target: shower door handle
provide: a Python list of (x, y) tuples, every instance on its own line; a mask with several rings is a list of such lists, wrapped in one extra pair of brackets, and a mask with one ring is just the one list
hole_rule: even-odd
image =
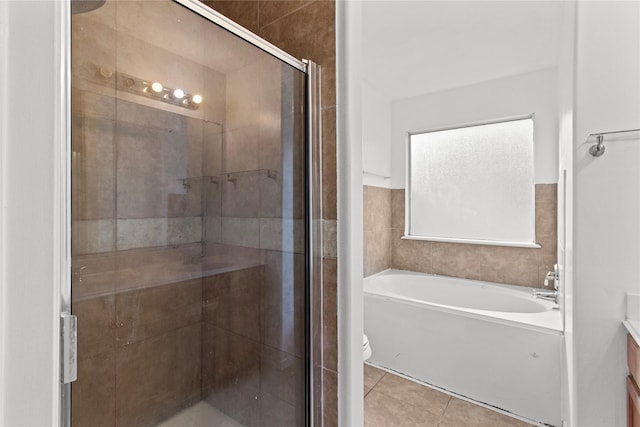
[(63, 312), (61, 315), (60, 334), (61, 356), (61, 363), (60, 367), (61, 371), (60, 376), (62, 385), (63, 384), (71, 383), (77, 379), (77, 317), (67, 312)]

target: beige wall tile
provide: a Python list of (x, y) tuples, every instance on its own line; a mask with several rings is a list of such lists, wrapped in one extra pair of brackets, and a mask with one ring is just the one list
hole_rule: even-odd
[(404, 234), (404, 230), (392, 229), (392, 243), (391, 248), (392, 258), (391, 267), (396, 269), (428, 273), (432, 273), (432, 242), (401, 239)]
[(555, 258), (557, 250), (557, 184), (536, 184), (535, 201), (535, 216), (536, 242), (542, 246), (541, 253), (547, 257), (551, 256)]
[(437, 242), (431, 242), (432, 252), (432, 270), (434, 274), (478, 280), (480, 274), (479, 245), (467, 245), (451, 243)]
[(391, 189), (391, 227), (400, 230), (404, 232), (405, 226), (405, 189)]
[(534, 286), (540, 286), (537, 282), (538, 272), (538, 250), (536, 249), (493, 246), (479, 246), (478, 253), (480, 265), (480, 272), (479, 276), (480, 280), (491, 282), (533, 287)]
[(538, 249), (458, 244), (454, 243), (402, 240), (399, 239), (404, 233), (405, 197), (404, 189), (391, 189), (391, 223), (394, 228), (392, 239), (392, 268), (501, 283), (535, 287), (542, 287), (545, 272), (552, 270), (556, 259), (557, 243), (557, 184), (536, 184), (536, 241), (543, 246)]
[(387, 229), (391, 228), (391, 190), (384, 188), (369, 186), (363, 186), (363, 217), (364, 231), (369, 231)]
[(363, 269), (364, 277), (383, 271), (391, 267), (391, 243), (392, 229), (383, 229), (379, 230), (364, 231), (363, 259), (364, 261)]

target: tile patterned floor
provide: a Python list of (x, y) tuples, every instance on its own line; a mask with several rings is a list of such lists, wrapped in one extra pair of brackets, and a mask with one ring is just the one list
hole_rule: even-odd
[(457, 398), (371, 366), (364, 365), (364, 423), (365, 427), (499, 427), (533, 427), (532, 425), (488, 409)]
[(157, 425), (157, 427), (208, 427), (212, 426), (221, 427), (243, 427), (237, 422), (203, 401), (201, 401), (196, 404), (186, 409), (167, 420)]

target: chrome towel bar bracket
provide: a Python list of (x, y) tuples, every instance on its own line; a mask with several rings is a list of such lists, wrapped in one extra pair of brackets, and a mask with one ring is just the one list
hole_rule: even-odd
[(606, 135), (622, 133), (635, 132), (639, 132), (640, 129), (631, 129), (627, 130), (598, 133), (589, 135), (589, 139), (595, 135), (597, 143), (589, 148), (589, 153), (594, 157), (598, 157), (602, 156), (605, 152), (606, 148), (604, 144), (604, 136)]

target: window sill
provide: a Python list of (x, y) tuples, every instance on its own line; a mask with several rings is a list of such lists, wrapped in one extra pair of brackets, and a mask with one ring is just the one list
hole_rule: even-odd
[(457, 238), (435, 237), (410, 235), (405, 235), (400, 238), (407, 240), (416, 240), (429, 241), (453, 243), (482, 245), (529, 248), (541, 248), (540, 244), (529, 242), (520, 242), (500, 241), (486, 240)]

